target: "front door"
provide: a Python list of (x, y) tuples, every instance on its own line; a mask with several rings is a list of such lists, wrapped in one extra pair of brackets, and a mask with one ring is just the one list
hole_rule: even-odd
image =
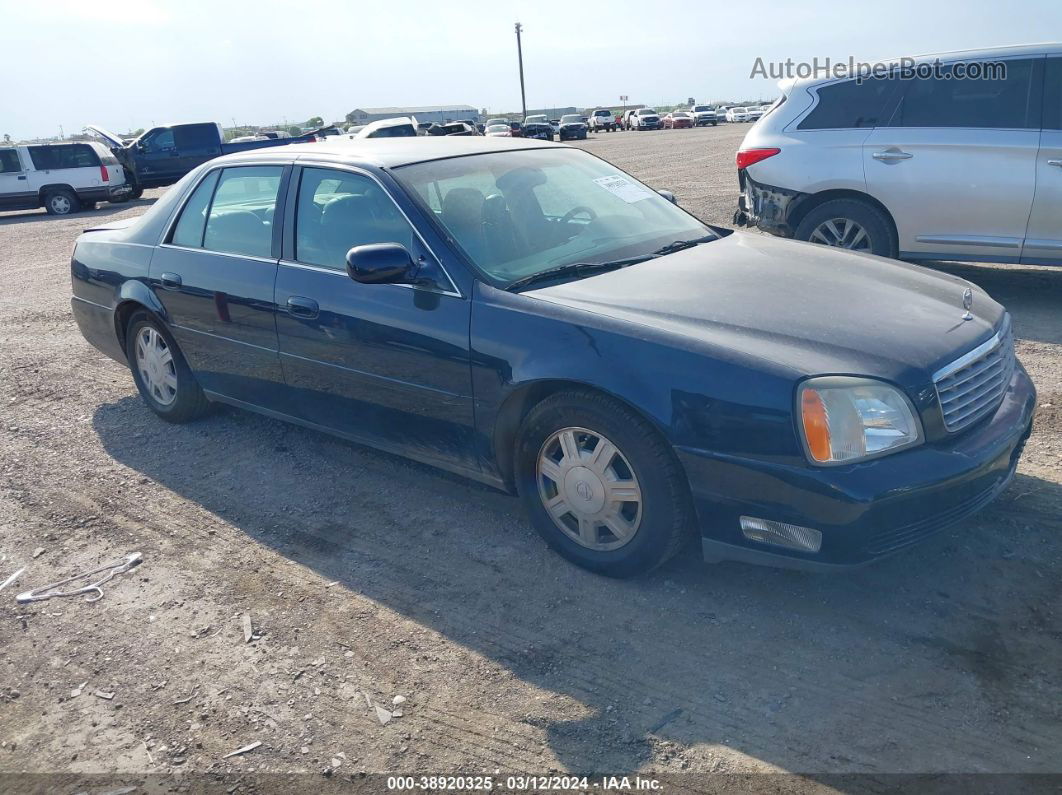
[(946, 65), (940, 75), (901, 81), (905, 89), (889, 125), (874, 129), (863, 144), (863, 161), (868, 193), (883, 203), (896, 221), (900, 257), (929, 258), (946, 254), (949, 259), (961, 258), (1018, 261), (1032, 203), (1039, 135), (1039, 86), (1041, 58), (1001, 61), (1005, 68), (989, 73), (990, 64), (983, 65), (985, 78), (958, 77), (971, 71), (968, 65)]
[(279, 247), (279, 233), (275, 242), (273, 220), (286, 168), (278, 165), (216, 169), (208, 173), (191, 195), (165, 241), (156, 250), (151, 263), (150, 284), (164, 308), (169, 327), (204, 390), (275, 410), (284, 390), (277, 350), (273, 297)]
[(16, 209), (31, 206), (36, 206), (37, 193), (30, 188), (28, 179), (17, 150), (13, 148), (0, 149), (0, 209)]
[[(278, 270), (275, 297), (280, 356), (289, 391), (291, 413), (304, 420), (412, 457), (473, 469), (479, 468), (474, 448), (469, 345), (470, 302), (460, 294), (398, 206), (377, 180), (360, 171), (305, 167), (289, 190), (287, 223), (294, 225)], [(402, 243), (420, 265), (419, 285), (359, 284), (346, 275), (345, 257), (353, 246), (385, 242)]]
[(1040, 145), (1036, 163), (1036, 182), (1035, 195), (1022, 256), (1022, 262), (1045, 264), (1062, 264), (1062, 58), (1049, 58), (1046, 63), (1044, 90), (1043, 128), (1040, 135)]

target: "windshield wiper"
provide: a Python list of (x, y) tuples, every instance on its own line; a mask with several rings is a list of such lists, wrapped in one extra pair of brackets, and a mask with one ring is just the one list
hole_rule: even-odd
[(676, 240), (652, 252), (652, 256), (662, 256), (693, 247), (700, 244), (717, 239), (713, 236), (703, 236), (705, 237), (687, 240)]
[(511, 291), (540, 282), (568, 276), (585, 276), (614, 270), (643, 261), (651, 257), (643, 256), (641, 257), (596, 263), (588, 262), (571, 263), (550, 268), (521, 278), (508, 285), (505, 289)]

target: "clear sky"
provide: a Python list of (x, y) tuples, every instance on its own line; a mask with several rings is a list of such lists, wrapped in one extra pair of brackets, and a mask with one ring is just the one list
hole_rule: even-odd
[(872, 60), (891, 56), (1062, 39), (1062, 1), (1044, 0), (976, 3), (947, 0), (891, 0), (887, 4), (836, 0), (725, 2), (674, 0), (372, 0), (214, 0), (136, 0), (114, 3), (67, 0), (0, 0), (3, 40), (0, 50), (0, 133), (17, 138), (76, 132), (90, 122), (121, 132), (157, 123), (204, 120), (260, 124), (283, 120), (296, 123), (318, 115), (331, 122), (355, 107), (462, 103), (499, 112), (520, 108), (513, 23), (523, 22), (528, 107), (585, 106), (615, 102), (622, 93), (644, 104), (774, 97), (773, 82), (748, 78), (757, 57), (773, 61), (819, 58)]

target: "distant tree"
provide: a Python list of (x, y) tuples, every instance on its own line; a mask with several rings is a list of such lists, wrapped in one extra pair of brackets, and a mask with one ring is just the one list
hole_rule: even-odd
[(292, 125), (287, 129), (288, 133), (292, 136), (299, 136), (301, 133), (301, 128), (296, 125)]
[(309, 118), (304, 126), (308, 127), (317, 128), (324, 126), (323, 118), (319, 116)]

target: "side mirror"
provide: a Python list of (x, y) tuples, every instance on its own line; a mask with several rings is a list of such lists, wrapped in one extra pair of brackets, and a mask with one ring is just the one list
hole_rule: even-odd
[(658, 193), (664, 198), (670, 202), (676, 205), (678, 204), (677, 198), (675, 196), (671, 191), (663, 190), (659, 190)]
[(354, 247), (349, 250), (346, 256), (346, 270), (351, 279), (364, 284), (409, 283), (414, 265), (410, 252), (402, 245), (395, 243), (379, 243)]

